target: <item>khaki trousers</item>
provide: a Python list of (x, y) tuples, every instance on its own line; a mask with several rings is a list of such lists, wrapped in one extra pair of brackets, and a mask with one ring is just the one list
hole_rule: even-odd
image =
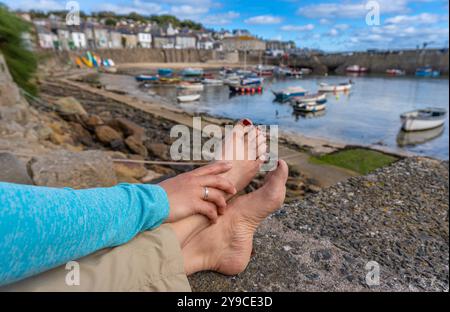
[[(0, 289), (0, 291), (22, 291), (45, 292), (49, 291), (62, 292), (83, 292), (130, 291), (191, 291), (184, 269), (184, 264), (179, 243), (175, 234), (168, 225), (164, 225), (152, 231), (142, 233), (126, 244), (118, 247), (102, 250), (76, 261), (75, 266), (62, 266)], [(79, 282), (79, 285), (72, 285)], [(79, 268), (77, 276), (77, 267)]]

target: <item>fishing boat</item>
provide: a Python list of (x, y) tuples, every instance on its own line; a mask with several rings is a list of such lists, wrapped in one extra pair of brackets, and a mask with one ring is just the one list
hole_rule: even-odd
[(346, 83), (341, 83), (337, 85), (332, 85), (325, 83), (320, 83), (319, 88), (319, 92), (342, 92), (349, 91), (352, 87), (352, 83), (348, 82), (344, 82)]
[(406, 74), (405, 70), (398, 69), (392, 68), (394, 69), (388, 69), (386, 70), (386, 74), (392, 76), (402, 76)]
[(140, 82), (147, 81), (157, 81), (159, 79), (158, 76), (150, 75), (139, 75), (135, 77), (136, 81)]
[(245, 86), (254, 85), (260, 85), (263, 83), (264, 79), (265, 78), (252, 76), (247, 76), (241, 80), (241, 85)]
[(292, 74), (292, 70), (290, 68), (280, 67), (276, 67), (274, 70), (274, 74), (278, 76), (291, 76)]
[(445, 122), (447, 111), (442, 108), (427, 108), (425, 109), (420, 109), (405, 113), (400, 116), (402, 124), (402, 129), (405, 131), (418, 131), (431, 129), (442, 126)]
[(202, 82), (206, 85), (210, 85), (219, 86), (224, 84), (224, 81), (220, 79), (205, 78)]
[(293, 105), (293, 107), (295, 111), (304, 112), (316, 112), (321, 111), (326, 109), (326, 104), (324, 103), (297, 103)]
[(346, 68), (346, 72), (349, 73), (364, 73), (368, 72), (368, 68), (357, 65), (351, 65)]
[(162, 77), (169, 77), (173, 75), (173, 71), (172, 69), (164, 68), (160, 68), (162, 69), (158, 69), (158, 75)]
[(201, 95), (199, 94), (193, 94), (189, 95), (181, 95), (177, 97), (177, 100), (182, 103), (193, 102), (198, 101), (200, 99)]
[(196, 77), (203, 76), (204, 72), (203, 69), (189, 68), (185, 68), (181, 73), (182, 76), (187, 77)]
[(434, 69), (430, 66), (424, 66), (426, 67), (421, 67), (417, 68), (415, 75), (418, 77), (439, 77), (440, 75), (440, 71), (436, 70), (432, 70)]
[(298, 104), (305, 103), (325, 103), (327, 98), (327, 97), (326, 93), (317, 93), (315, 94), (308, 94), (304, 96), (299, 96), (291, 98), (291, 103), (293, 104), (295, 104), (300, 103)]
[(199, 83), (194, 83), (182, 82), (176, 87), (180, 89), (192, 90), (199, 91), (203, 91), (204, 89), (204, 88), (203, 84)]
[(229, 85), (235, 85), (240, 84), (241, 80), (241, 77), (236, 74), (231, 74), (233, 75), (229, 75), (223, 80), (224, 84)]
[(159, 77), (159, 82), (163, 84), (175, 84), (180, 82), (182, 80), (179, 78), (175, 78), (177, 77), (172, 78), (168, 77), (161, 77), (160, 79)]
[(307, 91), (301, 87), (290, 87), (280, 91), (272, 91), (275, 96), (277, 101), (285, 102), (286, 101), (293, 97), (299, 97), (307, 95)]

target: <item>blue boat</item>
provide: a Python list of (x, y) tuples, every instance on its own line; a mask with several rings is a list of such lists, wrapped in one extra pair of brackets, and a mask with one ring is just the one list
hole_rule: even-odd
[(136, 81), (140, 82), (147, 81), (156, 81), (158, 80), (158, 76), (146, 75), (139, 75), (135, 77)]
[(158, 69), (158, 75), (162, 77), (171, 77), (173, 74), (173, 70), (171, 69), (165, 68), (161, 68), (163, 69)]
[(294, 97), (302, 97), (306, 96), (307, 92), (307, 90), (306, 90), (301, 87), (290, 87), (283, 90), (276, 92), (277, 91), (272, 91), (275, 96), (277, 101), (284, 102), (288, 101), (289, 100)]
[(418, 77), (439, 77), (440, 75), (440, 71), (436, 70), (432, 70), (434, 69), (430, 66), (424, 66), (426, 67), (421, 67), (417, 68), (415, 75)]
[(203, 69), (185, 68), (181, 73), (182, 76), (187, 77), (196, 77), (203, 76), (204, 72)]

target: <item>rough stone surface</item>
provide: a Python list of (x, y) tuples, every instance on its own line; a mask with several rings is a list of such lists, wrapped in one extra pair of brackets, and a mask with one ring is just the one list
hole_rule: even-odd
[(170, 155), (169, 148), (166, 144), (160, 143), (154, 143), (146, 141), (144, 144), (152, 156), (156, 157), (163, 160), (168, 160), (170, 159)]
[(103, 125), (104, 126), (99, 126), (95, 128), (95, 133), (100, 142), (107, 144), (110, 144), (115, 141), (121, 141), (123, 138), (121, 134), (109, 126)]
[(7, 182), (21, 184), (34, 184), (29, 176), (26, 168), (26, 164), (20, 160), (14, 155), (9, 153), (0, 153), (0, 182)]
[[(295, 291), (354, 291), (358, 290), (383, 291), (449, 291), (449, 236), (448, 163), (424, 158), (411, 158), (397, 162), (390, 166), (376, 171), (367, 176), (354, 178), (287, 205), (264, 222), (255, 235), (254, 248), (256, 253), (245, 272), (236, 277), (226, 277), (213, 273), (200, 273), (190, 277), (193, 289), (199, 291), (276, 290)], [(365, 265), (370, 261), (376, 261), (380, 266), (380, 286), (367, 286)]]
[(135, 153), (144, 157), (146, 157), (148, 156), (148, 152), (146, 147), (143, 144), (142, 140), (136, 135), (131, 135), (133, 136), (130, 136), (125, 139), (125, 143), (130, 150)]
[(73, 97), (63, 97), (65, 98), (61, 98), (54, 102), (55, 109), (60, 113), (66, 115), (87, 115), (87, 113), (83, 107), (78, 101), (78, 100)]
[(71, 187), (77, 189), (96, 187), (103, 187), (112, 186), (117, 184), (117, 180), (113, 166), (112, 159), (105, 152), (97, 151), (86, 151), (78, 153), (63, 151), (57, 151), (52, 153), (32, 159), (30, 167), (32, 174), (32, 179), (36, 185), (58, 187)]

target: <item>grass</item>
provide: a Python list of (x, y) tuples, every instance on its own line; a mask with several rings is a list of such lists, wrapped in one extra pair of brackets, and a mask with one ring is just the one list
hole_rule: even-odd
[(359, 148), (348, 149), (329, 154), (316, 157), (312, 156), (310, 159), (311, 162), (317, 164), (328, 164), (348, 169), (364, 175), (369, 173), (376, 169), (386, 166), (398, 160), (396, 157), (379, 152), (371, 150)]

